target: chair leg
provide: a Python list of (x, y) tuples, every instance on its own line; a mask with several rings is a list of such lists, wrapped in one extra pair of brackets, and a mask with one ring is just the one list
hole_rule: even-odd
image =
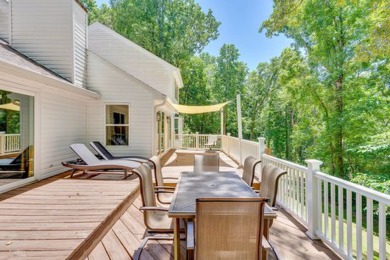
[(142, 240), (140, 245), (136, 251), (135, 252), (133, 258), (133, 260), (139, 260), (141, 256), (143, 250), (145, 246), (148, 242), (150, 240), (173, 240), (173, 237), (153, 236), (149, 236), (147, 237), (146, 237)]

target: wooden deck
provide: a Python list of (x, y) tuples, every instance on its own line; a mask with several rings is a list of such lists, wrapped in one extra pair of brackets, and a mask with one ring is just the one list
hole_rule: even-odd
[(114, 180), (124, 176), (122, 175), (105, 176), (106, 180), (95, 180), (69, 179), (64, 175), (20, 188), (0, 195), (0, 259), (64, 259), (68, 257), (75, 259), (79, 256), (92, 245), (91, 241), (101, 238), (106, 232), (105, 228), (111, 227), (110, 222), (115, 222), (123, 213), (138, 195), (138, 179), (133, 178), (123, 181)]
[[(0, 195), (0, 259), (131, 259), (140, 244), (141, 239), (147, 234), (143, 221), (143, 216), (139, 208), (142, 204), (138, 189), (138, 180), (130, 177), (126, 180), (120, 180), (123, 175), (100, 174), (96, 176), (92, 175), (82, 175), (75, 179), (70, 179), (63, 175), (37, 183)], [(281, 210), (271, 229), (271, 242), (282, 259), (339, 259), (336, 255), (320, 242), (314, 242), (307, 238), (304, 227), (300, 226), (291, 216)], [(178, 176), (181, 171), (192, 170), (193, 152), (185, 151), (172, 151), (162, 158), (164, 176)], [(166, 240), (149, 242), (142, 255), (141, 259), (173, 259), (172, 241)], [(226, 170), (238, 167), (233, 161), (221, 152), (222, 166)], [(275, 259), (275, 255), (271, 254), (269, 259)]]

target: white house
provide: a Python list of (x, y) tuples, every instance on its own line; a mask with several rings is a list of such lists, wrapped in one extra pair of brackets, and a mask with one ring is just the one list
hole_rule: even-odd
[[(163, 153), (169, 147), (175, 109), (169, 103), (177, 102), (178, 90), (182, 85), (180, 73), (178, 69), (97, 22), (87, 28), (87, 12), (78, 0), (0, 0), (0, 109), (0, 126), (5, 133), (0, 134), (0, 153), (25, 151), (28, 146), (28, 176), (17, 178), (0, 173), (0, 192), (66, 171), (60, 162), (76, 158), (68, 145), (79, 142), (87, 144), (91, 141), (98, 140), (114, 153), (119, 155), (132, 154), (147, 156)], [(5, 129), (1, 124), (2, 117), (19, 117), (19, 133), (7, 134), (8, 124)], [(15, 136), (20, 137), (17, 149), (10, 144), (15, 142)], [(12, 110), (10, 105), (19, 107)]]

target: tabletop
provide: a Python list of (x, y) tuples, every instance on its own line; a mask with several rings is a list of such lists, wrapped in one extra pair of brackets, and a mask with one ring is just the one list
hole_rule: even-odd
[[(187, 218), (191, 218), (195, 217), (196, 211), (196, 198), (215, 198), (219, 197), (242, 198), (249, 198), (258, 197), (258, 194), (254, 192), (250, 186), (249, 186), (234, 172), (204, 172), (200, 173), (188, 172), (182, 172), (179, 179), (170, 207), (168, 213), (169, 217)], [(272, 217), (277, 216), (266, 204), (265, 211), (265, 216)]]

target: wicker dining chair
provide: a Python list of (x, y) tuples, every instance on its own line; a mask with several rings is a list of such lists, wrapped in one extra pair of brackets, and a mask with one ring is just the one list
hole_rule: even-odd
[(252, 187), (255, 174), (255, 169), (258, 164), (261, 163), (261, 160), (256, 158), (252, 156), (248, 156), (245, 160), (244, 162), (242, 179), (243, 179), (244, 183), (245, 181), (250, 187), (251, 185)]
[[(195, 254), (195, 259), (257, 259), (261, 259), (262, 250), (263, 228), (264, 205), (268, 198), (200, 198), (196, 200), (196, 213), (195, 224), (189, 221), (187, 239), (187, 248), (191, 249), (194, 248)], [(195, 239), (191, 241), (194, 236)]]
[(217, 153), (206, 153), (204, 154), (195, 154), (194, 157), (194, 172), (216, 171), (217, 173), (219, 170), (219, 154)]

